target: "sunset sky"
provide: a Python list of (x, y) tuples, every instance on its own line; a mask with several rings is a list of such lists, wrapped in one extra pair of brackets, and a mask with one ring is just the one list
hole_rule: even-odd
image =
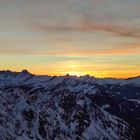
[(68, 73), (72, 75), (82, 75), (89, 74), (98, 77), (131, 77), (140, 75), (140, 0), (0, 0), (0, 70), (4, 70), (21, 71), (22, 69), (26, 69), (33, 73), (37, 74), (60, 75), (64, 75)]

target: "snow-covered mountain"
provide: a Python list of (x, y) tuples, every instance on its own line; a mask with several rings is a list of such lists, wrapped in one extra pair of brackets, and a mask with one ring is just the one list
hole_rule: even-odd
[(129, 79), (113, 79), (109, 78), (103, 79), (87, 76), (78, 77), (66, 75), (67, 76), (38, 76), (31, 74), (28, 71), (24, 70), (21, 72), (1, 71), (0, 74), (0, 140), (70, 140), (132, 140), (139, 139), (140, 123), (140, 77), (133, 78)]

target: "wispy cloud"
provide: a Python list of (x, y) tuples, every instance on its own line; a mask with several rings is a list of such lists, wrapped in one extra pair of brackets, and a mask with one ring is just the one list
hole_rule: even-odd
[[(35, 30), (44, 32), (51, 31), (74, 31), (93, 32), (97, 31), (102, 32), (109, 32), (117, 34), (117, 35), (135, 37), (140, 37), (140, 26), (137, 25), (140, 23), (140, 17), (138, 13), (137, 14), (138, 10), (135, 10), (135, 3), (140, 4), (136, 1), (135, 0), (132, 4), (130, 1), (123, 0), (123, 2), (127, 3), (124, 5), (124, 4), (120, 2), (119, 4), (115, 2), (114, 3), (109, 0), (105, 1), (89, 0), (85, 1), (83, 0), (67, 1), (61, 0), (57, 1), (53, 0), (51, 2), (47, 3), (45, 4), (47, 5), (40, 5), (39, 9), (43, 9), (44, 10), (40, 10), (33, 11), (41, 16), (39, 17), (34, 16), (34, 13), (30, 14), (29, 18), (28, 16), (29, 25), (31, 25), (31, 28)], [(112, 8), (108, 7), (111, 6)], [(123, 13), (120, 12), (125, 12)]]
[(126, 45), (119, 45), (115, 47), (110, 47), (98, 48), (77, 48), (77, 46), (67, 46), (69, 45), (63, 46), (58, 46), (60, 47), (55, 46), (54, 48), (50, 49), (48, 49), (44, 47), (39, 49), (39, 48), (32, 47), (26, 48), (21, 47), (21, 48), (16, 47), (6, 48), (8, 47), (0, 49), (0, 54), (4, 54), (17, 55), (39, 55), (56, 56), (63, 56), (67, 57), (69, 56), (76, 57), (74, 56), (83, 57), (87, 56), (102, 55), (119, 55), (136, 54), (140, 54), (140, 44), (130, 44)]
[(52, 26), (40, 24), (36, 25), (38, 24), (32, 24), (32, 29), (35, 31), (47, 32), (48, 31), (55, 31), (57, 32), (62, 31), (60, 32), (65, 31), (70, 31), (87, 32), (98, 32), (96, 31), (103, 32), (108, 32), (113, 33), (117, 35), (129, 37), (140, 37), (140, 29), (133, 26), (131, 27), (123, 25), (122, 26), (120, 25), (115, 25), (114, 23), (114, 25), (110, 23), (111, 24), (103, 24), (97, 23), (93, 21), (92, 22), (87, 20), (86, 21), (82, 21), (77, 25), (73, 26), (69, 25), (60, 25), (62, 26), (56, 25)]
[(28, 30), (36, 33), (39, 32), (44, 32), (53, 31), (57, 32), (64, 31), (93, 32), (97, 31), (102, 32), (110, 32), (118, 35), (130, 37), (140, 37), (140, 17), (139, 13), (140, 11), (137, 7), (140, 3), (138, 0), (134, 0), (132, 3), (130, 0), (120, 0), (116, 2), (115, 0), (108, 0), (104, 1), (100, 0), (62, 0), (39, 0), (41, 1), (33, 0), (29, 0), (31, 1), (26, 0), (22, 1), (14, 0), (7, 0), (4, 2), (0, 1), (0, 5), (1, 11), (0, 18), (2, 19), (2, 23), (10, 27), (9, 23), (11, 23), (11, 26), (22, 29), (28, 32)]

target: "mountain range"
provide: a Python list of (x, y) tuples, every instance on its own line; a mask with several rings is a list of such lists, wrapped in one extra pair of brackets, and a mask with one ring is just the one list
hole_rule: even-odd
[(13, 72), (8, 70), (6, 71), (0, 71), (0, 140), (139, 140), (140, 136), (139, 131), (140, 133), (140, 77), (129, 78), (127, 79), (103, 78), (97, 78), (89, 75), (77, 77), (68, 75), (64, 76), (55, 76), (35, 75), (30, 73), (26, 70), (19, 72)]

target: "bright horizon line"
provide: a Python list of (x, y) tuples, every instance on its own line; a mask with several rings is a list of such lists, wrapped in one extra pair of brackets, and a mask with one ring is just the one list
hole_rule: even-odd
[(0, 69), (8, 69), (16, 71), (19, 71), (23, 69), (27, 69), (32, 73), (39, 75), (62, 76), (67, 74), (72, 75), (82, 76), (87, 74), (93, 76), (103, 78), (107, 77), (124, 78), (135, 77), (140, 74), (140, 13), (139, 15), (140, 10), (139, 6), (140, 4), (140, 0), (117, 0), (119, 1), (111, 0), (104, 1), (92, 0), (33, 0), (0, 0), (0, 64)]
[(90, 74), (86, 73), (88, 74), (82, 74), (84, 75), (80, 74), (82, 75), (76, 74), (70, 74), (70, 71), (69, 73), (61, 74), (50, 74), (44, 73), (44, 74), (32, 72), (27, 69), (25, 69), (18, 71), (12, 70), (6, 69), (8, 70), (0, 70), (0, 72), (5, 71), (5, 72), (8, 71), (18, 73), (25, 71), (26, 71), (31, 74), (38, 76), (59, 76), (57, 77), (61, 76), (59, 77), (64, 76), (68, 76), (66, 75), (72, 76), (81, 77), (86, 76), (98, 78), (103, 78), (103, 79), (107, 78), (120, 79), (128, 79), (133, 78), (140, 77), (140, 73), (139, 75), (129, 76), (124, 77), (112, 76), (98, 76)]

